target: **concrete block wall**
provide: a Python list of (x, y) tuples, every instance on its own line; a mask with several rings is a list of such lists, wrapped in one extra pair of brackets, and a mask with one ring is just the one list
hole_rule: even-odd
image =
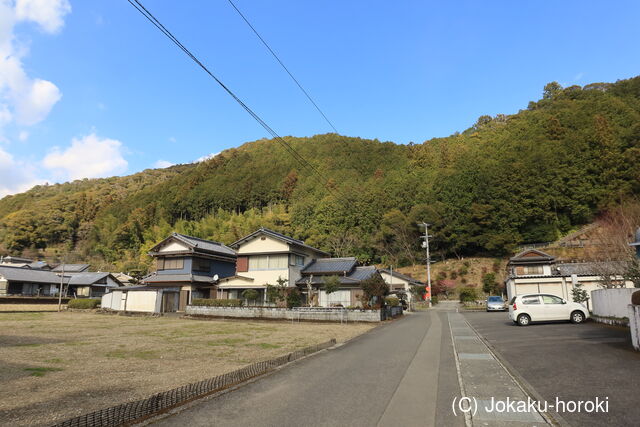
[(283, 320), (297, 320), (361, 322), (381, 322), (381, 317), (380, 310), (347, 310), (341, 311), (337, 310), (328, 312), (301, 311), (281, 308), (259, 307), (216, 307), (194, 306), (188, 305), (185, 311), (188, 315), (234, 318), (253, 318)]
[(599, 289), (591, 292), (591, 299), (592, 315), (601, 318), (613, 318), (620, 319), (628, 317), (628, 310), (627, 306), (631, 303), (631, 294), (639, 289), (633, 288), (614, 288), (612, 289)]
[(636, 350), (640, 351), (640, 305), (628, 304), (628, 310), (629, 324), (632, 340), (632, 344), (635, 349)]

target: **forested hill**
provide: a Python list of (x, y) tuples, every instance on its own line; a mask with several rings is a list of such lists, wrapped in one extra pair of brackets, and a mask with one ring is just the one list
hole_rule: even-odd
[(73, 252), (78, 259), (102, 260), (124, 270), (147, 268), (146, 250), (172, 230), (229, 243), (262, 225), (305, 240), (336, 255), (357, 255), (362, 261), (406, 264), (421, 260), (416, 220), (432, 222), (433, 248), (439, 254), (505, 253), (521, 242), (549, 241), (589, 221), (624, 198), (635, 197), (640, 191), (640, 77), (611, 84), (602, 83), (564, 88), (553, 82), (545, 87), (543, 97), (515, 115), (481, 116), (475, 125), (461, 133), (416, 144), (402, 145), (330, 134), (304, 138), (286, 137), (286, 141), (330, 180), (326, 181), (304, 168), (275, 141), (265, 139), (248, 143), (201, 163), (147, 171), (128, 176), (35, 187), (28, 192), (0, 199), (0, 254)]

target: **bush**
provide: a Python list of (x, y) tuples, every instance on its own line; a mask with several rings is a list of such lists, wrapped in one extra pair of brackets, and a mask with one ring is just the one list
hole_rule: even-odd
[(386, 305), (391, 306), (398, 306), (400, 303), (398, 298), (396, 297), (390, 296), (392, 297), (386, 297), (385, 300)]
[(433, 295), (431, 299), (432, 305), (434, 305), (438, 304), (439, 300), (437, 295)]
[(68, 301), (68, 308), (79, 309), (94, 309), (99, 305), (101, 301), (97, 299), (73, 299)]
[(286, 298), (287, 308), (290, 308), (297, 307), (301, 306), (302, 300), (302, 299), (300, 291), (297, 288), (293, 288), (288, 294)]
[(246, 299), (247, 300), (252, 301), (255, 303), (259, 295), (258, 291), (254, 289), (247, 289), (242, 292), (242, 297)]
[(207, 299), (201, 298), (199, 299), (197, 298), (192, 300), (192, 304), (190, 305), (197, 306), (201, 306), (222, 307), (241, 307), (243, 303), (241, 299)]
[(460, 291), (459, 295), (460, 301), (465, 302), (473, 302), (477, 300), (477, 296), (476, 289), (472, 287), (465, 287)]

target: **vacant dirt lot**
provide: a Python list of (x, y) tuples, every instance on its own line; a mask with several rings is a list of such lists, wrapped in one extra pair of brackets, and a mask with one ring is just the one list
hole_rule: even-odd
[(257, 361), (266, 359), (333, 338), (343, 342), (372, 328), (369, 324), (325, 324), (223, 320), (191, 320), (175, 318), (128, 317), (90, 313), (0, 313), (0, 425), (45, 425), (94, 410), (147, 396), (154, 393), (221, 374)]

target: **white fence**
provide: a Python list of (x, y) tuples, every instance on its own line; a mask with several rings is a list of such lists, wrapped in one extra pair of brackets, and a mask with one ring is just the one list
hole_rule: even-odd
[(612, 289), (599, 289), (591, 292), (592, 313), (594, 320), (608, 323), (627, 324), (628, 315), (628, 306), (631, 302), (631, 294), (639, 289), (633, 288), (614, 288)]

